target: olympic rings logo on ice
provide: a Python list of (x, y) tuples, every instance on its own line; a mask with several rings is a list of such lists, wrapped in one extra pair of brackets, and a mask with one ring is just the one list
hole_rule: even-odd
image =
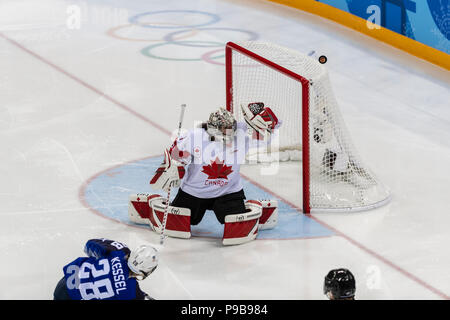
[[(139, 50), (143, 55), (150, 58), (171, 61), (203, 61), (217, 65), (224, 65), (224, 62), (216, 61), (224, 57), (224, 48), (227, 41), (249, 41), (258, 39), (259, 35), (252, 31), (237, 28), (219, 27), (209, 27), (222, 19), (218, 15), (208, 12), (193, 10), (163, 10), (161, 11), (154, 11), (138, 14), (129, 18), (129, 23), (111, 28), (107, 32), (108, 35), (117, 39), (134, 42), (155, 42)], [(200, 16), (207, 19), (203, 22), (188, 24), (181, 24), (169, 22), (146, 22), (145, 18), (151, 17), (153, 20), (157, 20), (161, 16), (174, 15), (177, 21), (181, 21), (187, 17), (191, 17)], [(133, 28), (140, 28), (139, 32), (153, 33), (154, 35), (150, 37), (130, 37), (123, 35), (123, 30), (127, 29), (132, 31)], [(157, 52), (177, 54), (181, 53), (185, 54), (195, 50), (196, 57), (165, 56)], [(227, 39), (221, 39), (219, 32), (227, 32)], [(171, 31), (161, 36), (161, 30), (169, 30)], [(237, 36), (230, 37), (230, 33)], [(191, 50), (181, 48), (187, 47)], [(170, 50), (170, 46), (174, 47)]]

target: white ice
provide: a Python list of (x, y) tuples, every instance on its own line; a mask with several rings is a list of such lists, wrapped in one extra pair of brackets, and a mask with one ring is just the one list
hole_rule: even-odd
[[(175, 1), (151, 0), (108, 1), (4, 0), (0, 4), (0, 257), (0, 299), (51, 299), (55, 285), (62, 275), (62, 267), (80, 255), (86, 239), (102, 237), (123, 241), (131, 247), (159, 242), (159, 236), (147, 229), (131, 227), (95, 213), (85, 205), (79, 195), (81, 187), (97, 173), (123, 163), (162, 153), (170, 141), (169, 133), (176, 129), (179, 104), (188, 104), (184, 127), (189, 127), (225, 103), (225, 71), (223, 66), (202, 61), (172, 61), (148, 58), (140, 53), (141, 48), (156, 43), (168, 33), (168, 29), (122, 29), (120, 34), (154, 41), (126, 41), (111, 37), (106, 30), (128, 23), (128, 18), (143, 12), (166, 10), (196, 10), (214, 13), (222, 19), (214, 26), (249, 30), (258, 34), (259, 38), (307, 53), (312, 50), (326, 54), (333, 87), (346, 123), (357, 149), (368, 165), (391, 190), (393, 197), (389, 205), (369, 212), (348, 214), (315, 214), (311, 217), (337, 234), (332, 237), (288, 240), (259, 240), (239, 246), (223, 247), (218, 239), (194, 238), (187, 240), (168, 238), (161, 253), (160, 267), (141, 287), (156, 299), (326, 299), (322, 292), (323, 276), (334, 267), (348, 267), (357, 278), (357, 299), (448, 299), (450, 295), (450, 201), (450, 136), (449, 73), (445, 70), (332, 22), (300, 11), (265, 1), (209, 0)], [(191, 35), (192, 39), (221, 42), (242, 40), (243, 33), (210, 30)], [(158, 24), (173, 25), (203, 23), (206, 17), (199, 15), (174, 16), (158, 16)], [(199, 48), (183, 47), (181, 51), (169, 46), (156, 48), (154, 53), (174, 57), (198, 57)], [(67, 24), (75, 7), (81, 9), (81, 28), (70, 29)], [(266, 188), (283, 197), (283, 186), (268, 184)], [(294, 186), (297, 180), (293, 178), (289, 182)]]

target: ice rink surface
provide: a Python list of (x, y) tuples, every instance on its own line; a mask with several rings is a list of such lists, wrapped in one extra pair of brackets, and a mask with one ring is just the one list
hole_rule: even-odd
[[(106, 197), (99, 191), (118, 190), (127, 196), (131, 186), (100, 184), (104, 189), (89, 192), (96, 179), (106, 175), (115, 176), (115, 168), (160, 156), (171, 141), (171, 133), (176, 130), (180, 103), (188, 104), (183, 127), (188, 128), (208, 117), (210, 112), (225, 104), (225, 78), (223, 47), (227, 41), (264, 40), (307, 53), (313, 50), (328, 55), (327, 65), (336, 97), (356, 148), (366, 163), (391, 190), (393, 199), (387, 206), (361, 213), (325, 213), (303, 217), (298, 209), (298, 197), (291, 192), (300, 186), (294, 174), (280, 184), (258, 175), (254, 168), (243, 168), (242, 173), (253, 185), (263, 185), (266, 192), (292, 205), (290, 210), (301, 217), (299, 224), (315, 225), (314, 236), (280, 239), (264, 237), (240, 246), (223, 247), (219, 238), (198, 235), (188, 240), (168, 238), (161, 253), (160, 267), (140, 285), (155, 299), (325, 299), (322, 289), (324, 275), (332, 268), (347, 267), (356, 277), (357, 299), (450, 299), (450, 201), (450, 97), (448, 72), (396, 49), (324, 19), (266, 1), (208, 0), (176, 1), (161, 0), (141, 1), (59, 1), (3, 0), (0, 4), (0, 219), (0, 284), (0, 299), (51, 299), (55, 285), (62, 276), (62, 267), (82, 254), (83, 246), (88, 239), (102, 237), (125, 242), (133, 249), (141, 244), (158, 244), (159, 236), (148, 228), (128, 224), (112, 213), (119, 212), (126, 215), (126, 203)], [(139, 178), (148, 181), (154, 170), (144, 166)]]

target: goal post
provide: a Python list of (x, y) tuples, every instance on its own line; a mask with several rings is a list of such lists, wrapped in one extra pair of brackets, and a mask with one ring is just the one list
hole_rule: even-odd
[(301, 155), (303, 211), (307, 213), (321, 211), (359, 211), (381, 206), (389, 201), (390, 195), (388, 190), (363, 163), (357, 154), (348, 134), (333, 93), (326, 68), (314, 59), (291, 49), (270, 43), (256, 41), (238, 42), (228, 42), (226, 46), (226, 105), (239, 121), (243, 120), (241, 105), (253, 102), (262, 102), (273, 110), (282, 123), (276, 145), (270, 147), (278, 152), (287, 152), (287, 150), (297, 150)]
[[(308, 118), (309, 108), (309, 80), (294, 72), (277, 64), (272, 61), (261, 56), (233, 42), (228, 42), (226, 46), (226, 105), (228, 110), (236, 114), (239, 114), (239, 109), (234, 110), (233, 97), (233, 51), (245, 55), (249, 58), (254, 60), (285, 75), (297, 81), (302, 88), (302, 103), (301, 101), (302, 113), (307, 115), (297, 121), (302, 121), (302, 127), (308, 127), (309, 117)], [(309, 192), (309, 140), (309, 132), (304, 133), (302, 136), (302, 142), (303, 146), (302, 151), (303, 167), (302, 165), (303, 175), (303, 209), (305, 213), (310, 213)], [(258, 100), (259, 97), (254, 97)]]

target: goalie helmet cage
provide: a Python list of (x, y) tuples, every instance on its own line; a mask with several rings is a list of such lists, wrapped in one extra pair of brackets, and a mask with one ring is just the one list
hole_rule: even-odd
[(304, 213), (328, 211), (360, 211), (375, 208), (385, 204), (390, 200), (389, 191), (361, 161), (350, 139), (333, 93), (326, 68), (315, 59), (288, 48), (265, 42), (248, 41), (238, 43), (228, 42), (226, 46), (226, 105), (239, 121), (244, 120), (240, 106), (252, 102), (262, 102), (273, 110), (282, 123), (277, 139), (271, 139), (278, 150), (301, 150), (302, 158), (302, 189)]

